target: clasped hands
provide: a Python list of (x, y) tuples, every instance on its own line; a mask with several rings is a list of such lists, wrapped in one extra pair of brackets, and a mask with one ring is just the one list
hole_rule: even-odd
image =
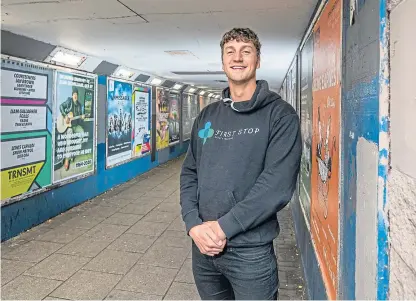
[(226, 236), (222, 229), (217, 221), (209, 221), (194, 227), (189, 231), (189, 234), (199, 249), (201, 253), (206, 255), (213, 256), (218, 254), (222, 252), (226, 244)]

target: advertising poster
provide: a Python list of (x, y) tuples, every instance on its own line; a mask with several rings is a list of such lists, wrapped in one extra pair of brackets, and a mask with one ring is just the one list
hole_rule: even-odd
[(131, 159), (132, 155), (132, 93), (132, 84), (109, 78), (107, 85), (107, 154), (106, 163), (107, 167), (112, 166)]
[(301, 102), (300, 109), (301, 131), (302, 135), (303, 151), (301, 159), (300, 176), (300, 189), (299, 193), (300, 197), (300, 202), (303, 207), (307, 223), (310, 224), (311, 190), (312, 155), (312, 89), (313, 61), (313, 36), (311, 35), (306, 42), (301, 53), (301, 90), (300, 94)]
[(184, 94), (184, 96), (182, 106), (182, 120), (183, 136), (183, 140), (185, 141), (190, 139), (191, 137), (192, 127), (195, 120), (198, 115), (198, 108), (197, 97), (198, 96), (189, 94), (190, 95)]
[(52, 166), (52, 93), (53, 71), (42, 67), (31, 64), (12, 61), (3, 61), (1, 67), (1, 184), (1, 201), (5, 200), (47, 187), (51, 184)]
[(150, 152), (151, 148), (150, 141), (150, 115), (151, 111), (150, 106), (151, 92), (150, 88), (137, 86), (134, 88), (133, 97), (134, 117), (132, 147), (133, 152), (132, 153), (132, 157), (139, 157), (145, 154)]
[(55, 123), (54, 148), (54, 172), (53, 177), (55, 183), (94, 171), (95, 153), (94, 155), (95, 133), (95, 78), (84, 75), (75, 74), (63, 72), (56, 72), (56, 85), (55, 114), (54, 119)]
[(287, 102), (293, 106), (296, 110), (296, 85), (297, 81), (296, 78), (297, 74), (296, 71), (297, 67), (296, 60), (295, 60), (289, 71), (288, 75), (287, 86)]
[(168, 128), (169, 124), (168, 125), (169, 105), (169, 98), (168, 91), (162, 88), (156, 88), (156, 119), (157, 117), (156, 126), (156, 144), (158, 150), (163, 149), (169, 146), (169, 132)]
[(180, 95), (176, 93), (170, 93), (169, 98), (169, 113), (168, 117), (169, 131), (169, 143), (171, 144), (179, 141), (180, 139)]
[(313, 127), (312, 150), (312, 179), (311, 234), (315, 244), (319, 263), (330, 299), (335, 299), (337, 294), (338, 235), (339, 179), (340, 112), (341, 70), (341, 18), (342, 0), (329, 0), (321, 16), (314, 29), (313, 96)]

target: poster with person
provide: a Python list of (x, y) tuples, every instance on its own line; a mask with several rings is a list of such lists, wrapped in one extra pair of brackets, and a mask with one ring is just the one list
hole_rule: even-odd
[(54, 183), (59, 182), (89, 173), (94, 172), (95, 162), (95, 99), (96, 79), (93, 75), (76, 74), (57, 71), (55, 85), (55, 110), (54, 121), (55, 127), (54, 142), (54, 170), (53, 175)]
[(29, 63), (11, 60), (3, 60), (1, 64), (1, 134), (1, 200), (3, 204), (15, 197), (23, 197), (35, 191), (39, 191), (51, 184), (52, 164), (52, 118), (53, 70)]
[(170, 93), (169, 98), (169, 113), (168, 117), (169, 131), (169, 143), (172, 144), (178, 142), (180, 139), (180, 95), (177, 93)]
[(169, 98), (168, 91), (162, 88), (157, 87), (156, 90), (156, 133), (157, 137), (156, 144), (158, 150), (163, 149), (169, 146), (169, 132), (168, 128), (169, 124), (168, 125), (169, 105)]
[(150, 152), (151, 148), (150, 141), (150, 116), (151, 112), (150, 105), (151, 93), (151, 89), (147, 87), (136, 86), (134, 87), (133, 98), (134, 120), (133, 130), (132, 151), (133, 157), (139, 157), (144, 155)]
[(106, 165), (109, 167), (130, 160), (132, 156), (132, 84), (122, 81), (108, 78), (107, 89), (107, 148)]

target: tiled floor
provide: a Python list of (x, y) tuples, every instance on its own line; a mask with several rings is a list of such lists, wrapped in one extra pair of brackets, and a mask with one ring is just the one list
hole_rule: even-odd
[[(180, 216), (179, 193), (179, 174), (182, 161), (177, 159), (68, 211), (12, 239), (1, 244), (1, 295), (2, 299), (43, 299), (47, 300), (68, 299), (108, 299), (112, 300), (163, 299), (199, 299), (192, 275), (190, 255), (191, 241), (184, 231), (184, 226)], [(300, 256), (296, 245), (290, 209), (288, 207), (278, 214), (282, 232), (275, 242), (276, 251), (279, 262), (280, 299), (305, 299), (305, 289), (301, 269)]]

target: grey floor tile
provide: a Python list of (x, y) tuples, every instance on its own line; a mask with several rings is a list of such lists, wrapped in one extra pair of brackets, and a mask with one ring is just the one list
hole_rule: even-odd
[(69, 300), (67, 299), (53, 297), (47, 297), (42, 300)]
[(155, 210), (169, 212), (177, 213), (179, 215), (181, 212), (181, 208), (180, 204), (175, 202), (176, 203), (170, 202), (163, 202), (154, 209)]
[(2, 243), (1, 244), (1, 255), (3, 259), (3, 256), (12, 251), (25, 244), (29, 242), (28, 240), (24, 240), (22, 239), (18, 236), (17, 236)]
[(80, 236), (87, 231), (86, 230), (86, 229), (75, 228), (71, 227), (66, 227), (61, 225), (61, 226), (49, 231), (44, 234), (37, 237), (36, 240), (53, 242), (65, 244), (70, 242)]
[(101, 206), (99, 205), (87, 210), (83, 213), (83, 215), (88, 216), (99, 217), (106, 218), (112, 215), (118, 211), (119, 209), (120, 208), (113, 207)]
[(169, 197), (173, 192), (169, 190), (150, 190), (143, 195), (149, 197), (154, 197), (165, 198)]
[(173, 282), (166, 295), (163, 300), (201, 300), (196, 287), (195, 284)]
[(84, 257), (94, 257), (98, 254), (110, 244), (113, 240), (109, 239), (103, 240), (94, 239), (90, 237), (83, 235), (65, 246), (56, 252), (61, 254), (76, 255)]
[(164, 296), (153, 295), (136, 292), (125, 291), (119, 290), (114, 290), (107, 296), (106, 300), (162, 300)]
[(1, 262), (1, 285), (3, 286), (20, 275), (21, 274), (34, 265), (34, 263), (29, 262), (25, 262), (12, 260), (2, 259)]
[(33, 240), (53, 229), (52, 227), (49, 227), (47, 223), (42, 223), (44, 224), (39, 225), (24, 232), (19, 235), (18, 238), (23, 240), (28, 241)]
[(48, 296), (68, 299), (85, 300), (95, 300), (104, 299), (108, 294), (114, 287), (122, 277), (121, 275), (108, 274), (91, 271), (80, 270), (58, 288)]
[(114, 240), (122, 234), (129, 228), (128, 226), (118, 225), (109, 224), (101, 223), (85, 233), (85, 236), (90, 237), (94, 239), (101, 240), (109, 240), (113, 241)]
[(156, 267), (137, 264), (120, 282), (115, 289), (138, 292), (148, 294), (165, 295), (169, 287), (178, 271), (177, 269), (169, 269)]
[(103, 200), (100, 204), (102, 206), (113, 207), (122, 208), (126, 206), (131, 203), (131, 200), (127, 199), (123, 199), (119, 197), (115, 198)]
[(159, 236), (165, 231), (168, 226), (168, 224), (160, 223), (149, 222), (145, 222), (141, 220), (138, 222), (129, 229), (126, 233), (129, 234), (136, 234), (152, 236)]
[(72, 212), (68, 211), (63, 213), (45, 222), (44, 224), (48, 226), (48, 227), (55, 228), (60, 226), (71, 219), (77, 216), (79, 216), (79, 212)]
[(157, 243), (163, 244), (168, 247), (172, 247), (185, 248), (189, 250), (190, 250), (191, 246), (192, 240), (185, 232), (179, 231), (175, 231), (167, 230), (158, 238)]
[(176, 282), (192, 283), (196, 283), (195, 282), (192, 269), (192, 261), (191, 259), (187, 259), (184, 263), (175, 279)]
[(119, 274), (125, 275), (129, 271), (142, 255), (138, 253), (131, 253), (106, 249), (104, 250), (87, 264), (82, 269), (108, 273)]
[(52, 255), (28, 270), (23, 274), (30, 276), (40, 277), (57, 280), (65, 281), (70, 277), (77, 271), (83, 267), (90, 259), (85, 257), (73, 256), (62, 254), (52, 254)]
[(115, 213), (115, 214), (104, 220), (103, 223), (118, 225), (131, 226), (133, 225), (141, 219), (145, 215), (140, 215), (121, 213)]
[(149, 213), (143, 218), (143, 221), (148, 222), (153, 222), (170, 224), (179, 214), (180, 213), (174, 212), (175, 213), (170, 212), (156, 211), (154, 210)]
[(25, 276), (19, 276), (1, 288), (1, 300), (39, 300), (44, 298), (62, 283), (61, 281)]
[(128, 252), (144, 253), (154, 243), (158, 236), (149, 236), (134, 234), (123, 234), (107, 247), (111, 250), (116, 250)]
[(186, 230), (186, 228), (181, 216), (179, 216), (171, 223), (168, 229), (168, 230), (181, 231), (185, 232)]
[(146, 204), (136, 203), (132, 203), (119, 210), (120, 213), (134, 214), (139, 215), (144, 215), (148, 213), (154, 209), (157, 205), (158, 204)]
[(62, 226), (67, 227), (77, 228), (89, 230), (90, 229), (102, 222), (105, 218), (101, 217), (87, 216), (82, 214), (78, 216), (71, 219), (63, 224), (62, 225)]
[(148, 250), (140, 259), (139, 262), (143, 264), (161, 267), (170, 268), (180, 268), (185, 260), (188, 254), (188, 249), (184, 248), (168, 247), (162, 243), (154, 243)]
[(64, 245), (56, 243), (51, 242), (35, 241), (31, 241), (27, 243), (4, 255), (3, 258), (14, 260), (33, 262), (39, 262), (58, 250)]

